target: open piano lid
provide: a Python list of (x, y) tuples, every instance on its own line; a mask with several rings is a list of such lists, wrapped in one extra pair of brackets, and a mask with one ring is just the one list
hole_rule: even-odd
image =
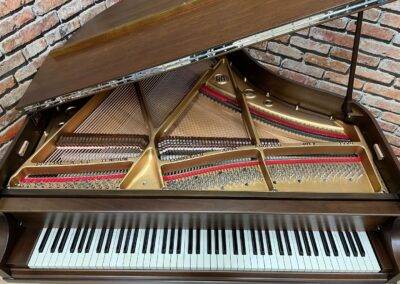
[(201, 60), (237, 50), (261, 41), (285, 34), (378, 5), (385, 4), (391, 0), (268, 0), (188, 0), (139, 0), (131, 1), (125, 0), (105, 11), (90, 21), (74, 34), (66, 45), (51, 52), (40, 69), (17, 107), (30, 111), (34, 111), (60, 104), (105, 90)]

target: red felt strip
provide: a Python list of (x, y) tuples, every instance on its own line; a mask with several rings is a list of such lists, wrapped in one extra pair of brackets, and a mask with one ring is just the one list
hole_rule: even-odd
[[(249, 106), (249, 109), (251, 113), (261, 117), (268, 120), (287, 127), (311, 134), (323, 136), (338, 139), (349, 139), (349, 136), (343, 133), (338, 133), (330, 131), (320, 129), (310, 128), (306, 126), (301, 125), (294, 122), (288, 121), (281, 118), (261, 111), (253, 107)], [(237, 106), (238, 106), (237, 101), (232, 99), (212, 88), (206, 85), (201, 85), (200, 91), (206, 95), (213, 97), (213, 98), (222, 102), (228, 102)]]

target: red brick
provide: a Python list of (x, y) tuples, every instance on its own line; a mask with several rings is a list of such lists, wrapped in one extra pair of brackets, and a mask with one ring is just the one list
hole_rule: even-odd
[(392, 146), (392, 148), (394, 152), (394, 153), (398, 158), (400, 161), (400, 147), (398, 147)]
[(395, 113), (400, 113), (400, 103), (392, 100), (388, 100), (378, 96), (374, 95), (365, 94), (363, 98), (363, 103), (374, 107), (377, 108)]
[(59, 11), (58, 9), (58, 14), (61, 20), (65, 20), (77, 14), (82, 10), (81, 1), (79, 0), (74, 0), (60, 7)]
[(81, 26), (82, 25), (85, 24), (85, 23), (94, 17), (99, 14), (106, 9), (105, 3), (99, 3), (92, 7), (81, 13), (79, 17)]
[(94, 3), (94, 0), (81, 0), (82, 9), (84, 9), (88, 7)]
[(400, 125), (400, 115), (399, 115), (392, 113), (388, 112), (384, 112), (381, 117), (381, 119), (382, 119), (389, 122), (399, 125)]
[(400, 33), (398, 33), (394, 38), (392, 42), (392, 43), (396, 45), (400, 45)]
[[(371, 56), (362, 53), (358, 53), (358, 64), (373, 67), (377, 67), (380, 61), (379, 57)], [(352, 51), (350, 50), (345, 49), (337, 47), (333, 47), (330, 53), (331, 56), (335, 58), (343, 59), (349, 62), (351, 61), (352, 53)]]
[(400, 78), (398, 78), (395, 83), (394, 86), (396, 88), (400, 89)]
[(364, 91), (369, 93), (374, 94), (393, 99), (400, 100), (400, 90), (388, 87), (383, 86), (378, 84), (370, 83), (366, 83), (364, 87)]
[(393, 74), (400, 75), (400, 62), (398, 62), (388, 59), (383, 59), (380, 64), (379, 67), (380, 70), (383, 70)]
[(393, 133), (394, 132), (395, 132), (398, 127), (398, 125), (388, 122), (380, 120), (378, 120), (378, 122), (380, 126), (384, 131)]
[(13, 108), (9, 110), (8, 110), (1, 116), (0, 117), (0, 129), (4, 129), (5, 127), (9, 125), (22, 115), (22, 112)]
[(393, 2), (382, 6), (383, 9), (387, 10), (391, 10), (396, 12), (400, 12), (400, 3), (399, 1), (395, 1)]
[(388, 142), (392, 145), (397, 146), (395, 147), (400, 147), (400, 137), (396, 135), (388, 133), (385, 135), (388, 140)]
[(380, 9), (374, 8), (373, 9), (369, 9), (365, 11), (364, 10), (363, 19), (365, 20), (373, 22), (377, 22), (381, 13)]
[(319, 81), (316, 86), (318, 88), (326, 91), (344, 96), (346, 94), (347, 88), (344, 87), (330, 82), (323, 81)]
[[(328, 81), (342, 85), (347, 87), (348, 83), (349, 77), (346, 73), (346, 75), (337, 73), (336, 72), (326, 71), (324, 75), (324, 79), (325, 79)], [(360, 80), (356, 78), (354, 82), (354, 88), (357, 89), (362, 89), (363, 85), (364, 85), (364, 81)]]
[(326, 54), (328, 53), (330, 49), (330, 45), (317, 42), (311, 39), (298, 36), (292, 36), (290, 40), (290, 44), (297, 47), (304, 49), (315, 51), (319, 53)]
[(261, 61), (259, 61), (260, 64), (267, 69), (272, 72), (276, 74), (278, 74), (280, 70), (280, 68), (274, 65), (269, 64)]
[(248, 49), (249, 52), (252, 57), (258, 60), (266, 63), (275, 65), (279, 65), (281, 60), (279, 56), (276, 56), (270, 53), (267, 53), (263, 51), (261, 51), (257, 49)]
[[(396, 34), (397, 33), (393, 30), (388, 28), (382, 27), (378, 25), (365, 22), (362, 26), (362, 35), (378, 39), (379, 40), (390, 41)], [(350, 21), (352, 22), (348, 25), (347, 30), (354, 33), (356, 28), (355, 21)]]
[(35, 56), (43, 51), (47, 48), (47, 44), (45, 40), (42, 38), (40, 38), (36, 40), (28, 45), (23, 49), (23, 53), (26, 59), (29, 59)]
[(315, 27), (312, 27), (310, 33), (311, 37), (315, 39), (324, 41), (328, 43), (346, 47), (351, 48), (353, 45), (353, 36), (348, 35), (343, 33), (333, 31)]
[(13, 76), (9, 76), (0, 81), (0, 95), (4, 94), (6, 91), (14, 87), (15, 85), (16, 84), (14, 79)]
[(322, 56), (314, 55), (316, 54), (306, 53), (304, 57), (305, 62), (310, 63), (308, 64), (316, 65), (325, 69), (328, 69), (336, 71), (342, 73), (346, 73), (349, 67), (349, 64)]
[(28, 3), (32, 2), (34, 0), (5, 0), (0, 2), (0, 17), (6, 16), (7, 15), (11, 12), (18, 9), (19, 8), (25, 4)]
[(260, 42), (255, 44), (250, 47), (250, 48), (257, 49), (263, 51), (265, 51), (267, 47), (268, 41), (262, 41), (264, 42)]
[(47, 51), (41, 54), (37, 57), (35, 59), (34, 58), (32, 62), (35, 68), (38, 69), (40, 68), (44, 61), (47, 57), (50, 51), (48, 49)]
[(384, 12), (380, 20), (381, 25), (388, 26), (396, 29), (400, 29), (400, 15), (392, 13), (386, 12)]
[(28, 87), (31, 81), (27, 81), (22, 84), (21, 84), (16, 88), (12, 90), (12, 91), (0, 98), (0, 105), (4, 107), (4, 108), (8, 108), (15, 104), (23, 95)]
[(33, 6), (35, 12), (39, 15), (43, 15), (52, 10), (67, 2), (67, 0), (36, 0), (34, 5)]
[(7, 142), (14, 138), (16, 134), (18, 134), (19, 131), (23, 125), (26, 118), (26, 116), (23, 116), (4, 130), (0, 132), (0, 144), (6, 143)]
[(31, 8), (27, 7), (15, 14), (0, 21), (0, 37), (2, 37), (18, 29), (22, 26), (30, 21), (35, 17)]
[(393, 82), (395, 78), (395, 77), (389, 74), (374, 70), (366, 68), (366, 67), (359, 66), (356, 70), (356, 75), (361, 78), (370, 80), (375, 82), (382, 83), (387, 85)]
[(20, 82), (35, 74), (37, 70), (32, 62), (18, 69), (16, 73), (15, 72), (15, 77), (18, 82)]
[(307, 28), (300, 30), (294, 33), (297, 34), (305, 36), (309, 36), (310, 28)]
[(25, 62), (25, 59), (22, 53), (23, 52), (18, 52), (14, 54), (8, 57), (7, 57), (0, 62), (0, 76), (1, 76), (11, 71), (17, 67), (21, 65)]
[(304, 64), (306, 63), (296, 61), (289, 59), (285, 59), (282, 63), (282, 67), (284, 68), (293, 70), (316, 78), (322, 78), (323, 72), (324, 74), (324, 70), (318, 67)]
[(120, 0), (106, 0), (106, 4), (107, 8), (112, 6), (122, 1)]
[(58, 27), (52, 30), (45, 34), (45, 36), (46, 40), (49, 45), (52, 45), (62, 39), (64, 39), (69, 35), (80, 27), (80, 23), (79, 18), (72, 18), (71, 20), (58, 26)]
[(325, 23), (321, 25), (328, 27), (335, 28), (335, 29), (344, 30), (346, 27), (349, 21), (349, 19), (344, 17), (342, 18), (336, 19)]
[(280, 36), (276, 38), (273, 39), (274, 41), (286, 44), (289, 43), (290, 37), (290, 35), (283, 35), (281, 36)]
[(301, 51), (295, 48), (290, 47), (283, 44), (278, 43), (274, 42), (270, 42), (269, 44), (268, 42), (268, 50), (272, 52), (277, 54), (284, 55), (284, 56), (299, 60), (302, 58), (303, 54)]
[(286, 78), (308, 86), (315, 86), (317, 80), (314, 78), (300, 73), (285, 69), (283, 69), (279, 74)]
[(13, 35), (5, 39), (3, 43), (3, 48), (6, 53), (8, 53), (18, 47), (31, 41), (37, 37), (44, 32), (48, 30), (54, 26), (59, 22), (56, 12), (52, 12), (44, 17), (24, 27), (20, 31)]
[(400, 59), (400, 47), (396, 47), (391, 45), (379, 42), (374, 40), (368, 39), (364, 39), (360, 41), (360, 48), (362, 51), (383, 57), (387, 57), (392, 58), (398, 60), (399, 57)]

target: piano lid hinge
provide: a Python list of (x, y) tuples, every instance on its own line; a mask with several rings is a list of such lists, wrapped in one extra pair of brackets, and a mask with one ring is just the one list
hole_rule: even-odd
[(353, 98), (353, 93), (355, 76), (357, 64), (359, 47), (363, 18), (363, 10), (358, 13), (356, 24), (356, 29), (355, 33), (353, 46), (351, 63), (350, 67), (348, 84), (347, 89), (346, 95), (343, 102), (342, 107), (343, 114), (346, 121), (350, 121), (352, 112), (351, 105)]

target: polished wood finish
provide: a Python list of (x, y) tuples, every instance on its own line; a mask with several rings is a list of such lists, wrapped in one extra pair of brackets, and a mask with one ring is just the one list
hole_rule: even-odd
[[(296, 1), (288, 0), (258, 0), (240, 1), (222, 0), (218, 1), (208, 0), (182, 1), (159, 0), (155, 1), (124, 1), (112, 7), (108, 11), (92, 20), (90, 24), (84, 26), (77, 32), (75, 41), (49, 54), (27, 91), (17, 106), (22, 107), (62, 95), (74, 91), (168, 62), (220, 45), (316, 14), (353, 1), (349, 0), (300, 0)], [(142, 12), (131, 12), (137, 10)]]

